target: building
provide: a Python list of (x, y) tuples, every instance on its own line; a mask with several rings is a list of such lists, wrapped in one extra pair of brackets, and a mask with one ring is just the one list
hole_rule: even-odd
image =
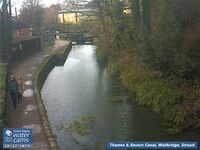
[(13, 38), (24, 37), (29, 36), (29, 26), (27, 25), (23, 22), (13, 17), (12, 20), (12, 32)]
[(71, 9), (73, 10), (62, 10), (58, 12), (58, 22), (64, 24), (73, 23), (71, 24), (76, 24), (81, 22), (87, 18), (86, 15), (82, 15), (90, 12), (92, 11), (89, 9), (83, 9), (75, 10)]
[(76, 23), (80, 23), (81, 22), (80, 18), (81, 16), (81, 12), (79, 11), (74, 11), (76, 10), (72, 11), (62, 10), (58, 12), (58, 19), (59, 23), (65, 24), (70, 23), (74, 23), (72, 24)]

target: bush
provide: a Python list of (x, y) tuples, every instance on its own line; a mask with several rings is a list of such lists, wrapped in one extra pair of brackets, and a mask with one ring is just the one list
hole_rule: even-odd
[(67, 39), (67, 33), (59, 33), (60, 39)]
[[(169, 125), (167, 132), (175, 134), (189, 128), (200, 129), (200, 79), (198, 75), (198, 70), (199, 66), (196, 62), (200, 61), (189, 56), (186, 52), (180, 52), (176, 41), (183, 40), (178, 38), (179, 36), (175, 35), (171, 30), (172, 35), (166, 35), (158, 33), (151, 36), (151, 40), (156, 39), (161, 36), (165, 38), (152, 42), (152, 46), (156, 56), (150, 56), (149, 53), (150, 52), (146, 53), (145, 45), (139, 45), (137, 50), (135, 50), (131, 53), (124, 50), (119, 51), (116, 47), (112, 45), (112, 39), (110, 44), (108, 41), (109, 36), (105, 37), (105, 35), (100, 38), (97, 46), (100, 54), (100, 58), (104, 58), (105, 50), (109, 53), (108, 65), (111, 75), (115, 75), (120, 78), (122, 85), (129, 90), (133, 92), (136, 97), (136, 101), (141, 105), (151, 107), (153, 111), (160, 113)], [(146, 60), (153, 61), (153, 68), (151, 63)], [(114, 100), (120, 100), (119, 98), (115, 97)], [(155, 70), (156, 67), (159, 71)], [(148, 66), (146, 63), (148, 62)]]
[(109, 56), (110, 45), (111, 47), (109, 37), (110, 35), (109, 34), (105, 35), (107, 34), (103, 35), (100, 37), (99, 38), (97, 44), (97, 51), (96, 56), (97, 54), (97, 60), (100, 64), (104, 64), (107, 63), (107, 60)]
[[(187, 102), (187, 97), (184, 89), (178, 86), (175, 81), (164, 79), (159, 71), (155, 71), (145, 67), (138, 59), (133, 56), (131, 56), (135, 59), (131, 59), (131, 63), (123, 64), (123, 67), (117, 67), (112, 64), (116, 64), (121, 65), (117, 62), (114, 62), (110, 65), (112, 69), (110, 69), (112, 75), (112, 71), (116, 72), (115, 69), (120, 75), (121, 83), (128, 89), (133, 92), (136, 96), (136, 101), (141, 105), (150, 107), (156, 112), (163, 114), (165, 120), (171, 123), (167, 131), (170, 133), (179, 133), (184, 129), (190, 126), (194, 126), (194, 124), (198, 122), (194, 120), (195, 117), (192, 118), (191, 115), (195, 113), (192, 111), (192, 107), (186, 106), (185, 101)], [(195, 123), (191, 124), (192, 119)]]
[(176, 54), (175, 57), (173, 66), (175, 75), (176, 75), (180, 78), (183, 78), (190, 79), (193, 74), (192, 72), (194, 72), (195, 68), (194, 62), (188, 57), (182, 54)]
[[(2, 132), (2, 129), (5, 125), (5, 102), (6, 86), (6, 82), (7, 68), (7, 64), (0, 64), (0, 129)], [(1, 133), (0, 135), (0, 141), (3, 141), (1, 139)], [(1, 146), (1, 142), (0, 143)]]
[(112, 76), (115, 76), (119, 75), (120, 71), (120, 64), (119, 64), (112, 60), (109, 61), (109, 66), (108, 67), (110, 72)]
[(104, 49), (98, 49), (97, 52), (97, 61), (101, 64), (103, 64), (107, 62), (108, 54), (106, 50)]
[(137, 100), (139, 104), (152, 107), (154, 111), (159, 112), (164, 112), (168, 109), (173, 105), (180, 102), (184, 99), (184, 96), (180, 89), (172, 82), (165, 80), (161, 78), (161, 74), (158, 72), (147, 69), (146, 69), (137, 63), (136, 64), (138, 65), (130, 65), (133, 66), (128, 68), (130, 69), (124, 69), (124, 70), (121, 75), (121, 78), (122, 84), (132, 91), (136, 92), (136, 94)]

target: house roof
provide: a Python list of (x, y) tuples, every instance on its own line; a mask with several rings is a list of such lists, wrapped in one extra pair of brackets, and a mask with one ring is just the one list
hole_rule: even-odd
[(21, 21), (13, 17), (12, 18), (12, 28), (14, 29), (27, 28), (28, 28), (28, 25)]
[[(29, 26), (25, 23), (13, 17), (12, 18), (12, 29), (17, 29), (24, 28), (28, 28)], [(0, 17), (0, 21), (1, 23), (1, 19)]]

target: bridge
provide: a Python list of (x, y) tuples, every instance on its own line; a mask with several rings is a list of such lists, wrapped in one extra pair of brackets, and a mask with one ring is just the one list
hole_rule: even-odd
[(85, 44), (93, 44), (93, 39), (97, 37), (96, 35), (92, 35), (88, 32), (67, 32), (66, 34), (66, 38), (67, 40), (71, 40), (72, 42), (72, 44), (82, 45)]

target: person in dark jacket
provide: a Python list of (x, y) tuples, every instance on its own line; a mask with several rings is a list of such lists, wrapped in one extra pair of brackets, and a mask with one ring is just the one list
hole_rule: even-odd
[(17, 107), (17, 98), (18, 94), (17, 96), (19, 90), (19, 86), (17, 80), (16, 80), (14, 75), (11, 75), (10, 80), (8, 82), (8, 88), (10, 92), (13, 104), (15, 111)]
[(18, 75), (16, 79), (16, 80), (18, 84), (18, 92), (17, 96), (18, 102), (19, 104), (22, 100), (22, 95), (24, 87), (23, 80), (21, 75)]

